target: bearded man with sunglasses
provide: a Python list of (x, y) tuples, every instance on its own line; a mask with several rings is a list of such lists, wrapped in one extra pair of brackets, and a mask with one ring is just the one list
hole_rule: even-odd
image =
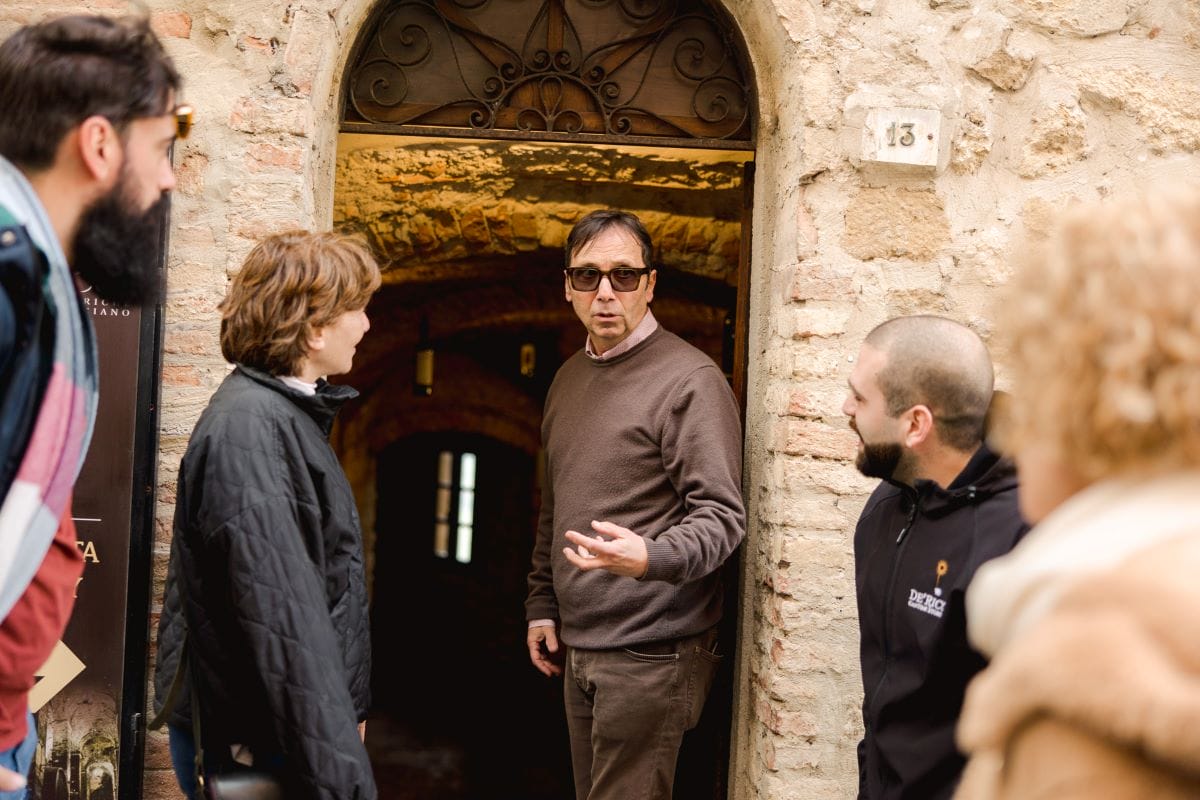
[(561, 366), (548, 393), (542, 427), (546, 474), (527, 600), (527, 644), (532, 665), (547, 676), (562, 675), (577, 800), (670, 799), (678, 752), (684, 733), (697, 724), (719, 661), (715, 631), (723, 609), (719, 569), (745, 536), (745, 514), (741, 493), (741, 432), (737, 404), (721, 370), (708, 356), (659, 326), (650, 308), (657, 280), (650, 237), (638, 218), (624, 211), (594, 211), (575, 224), (566, 243), (565, 296), (588, 332), (585, 346)]
[(70, 492), (85, 455), (95, 415), (98, 380), (93, 332), (75, 280), (104, 300), (132, 306), (155, 298), (160, 287), (158, 264), (167, 193), (174, 187), (170, 148), (190, 112), (175, 105), (181, 79), (145, 19), (72, 16), (25, 26), (0, 45), (0, 553), (0, 800), (25, 797), (20, 778), (28, 769), (37, 741), (27, 698), (35, 670), (45, 661), (67, 624), (82, 563), (70, 514)]

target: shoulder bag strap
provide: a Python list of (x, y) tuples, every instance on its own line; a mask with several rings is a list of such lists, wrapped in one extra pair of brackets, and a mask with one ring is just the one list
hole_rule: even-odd
[(180, 597), (180, 616), (184, 630), (183, 640), (175, 673), (170, 688), (160, 711), (147, 725), (148, 730), (160, 730), (167, 722), (171, 713), (175, 710), (185, 681), (188, 661), (188, 654), (189, 634), (186, 617), (186, 601), (181, 570), (179, 566), (178, 548), (173, 545), (171, 556)]
[(188, 645), (188, 635), (185, 622), (185, 632), (178, 663), (172, 683), (160, 711), (147, 725), (148, 730), (159, 730), (165, 725), (178, 703), (180, 693), (185, 682)]
[[(175, 575), (181, 601), (181, 618), (184, 629), (184, 636), (174, 677), (166, 698), (160, 711), (147, 726), (149, 730), (158, 730), (165, 724), (178, 703), (187, 672), (190, 633), (187, 626), (186, 613), (186, 595), (184, 585), (184, 578), (178, 564), (178, 549), (172, 551), (176, 566)], [(191, 715), (194, 744), (194, 772), (197, 797), (206, 798), (200, 714), (197, 691), (194, 682), (190, 694)]]

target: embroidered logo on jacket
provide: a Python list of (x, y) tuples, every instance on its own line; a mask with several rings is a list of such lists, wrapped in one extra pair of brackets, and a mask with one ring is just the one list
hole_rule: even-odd
[(932, 594), (920, 591), (914, 588), (910, 589), (907, 605), (912, 608), (940, 619), (943, 615), (947, 601), (941, 599), (942, 591), (940, 587), (940, 581), (948, 572), (948, 562), (944, 560), (938, 560), (935, 571), (935, 582)]

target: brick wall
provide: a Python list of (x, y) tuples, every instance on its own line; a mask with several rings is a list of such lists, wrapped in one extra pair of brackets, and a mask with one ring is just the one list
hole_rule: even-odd
[[(753, 250), (747, 462), (751, 525), (743, 584), (741, 664), (731, 795), (742, 800), (853, 796), (860, 692), (849, 530), (871, 485), (853, 473), (852, 442), (839, 409), (846, 376), (863, 334), (886, 317), (919, 311), (951, 315), (992, 340), (991, 304), (1007, 276), (1006, 259), (1024, 234), (1038, 234), (1056, 208), (1162, 176), (1200, 178), (1200, 11), (1194, 3), (1142, 0), (728, 0), (757, 69), (760, 119)], [(155, 597), (160, 598), (178, 460), (195, 418), (226, 370), (217, 346), (214, 308), (227, 279), (258, 235), (288, 227), (329, 225), (333, 204), (337, 85), (348, 49), (371, 6), (368, 1), (150, 0), (156, 24), (186, 77), (185, 98), (198, 108), (196, 133), (179, 147), (180, 186), (174, 204), (164, 365)], [(864, 107), (940, 108), (952, 143), (945, 169), (924, 175), (879, 171), (861, 163), (849, 121)], [(0, 36), (29, 19), (82, 8), (118, 13), (127, 6), (117, 0), (77, 4), (15, 0), (0, 7)], [(146, 798), (175, 797), (162, 739), (150, 737)]]

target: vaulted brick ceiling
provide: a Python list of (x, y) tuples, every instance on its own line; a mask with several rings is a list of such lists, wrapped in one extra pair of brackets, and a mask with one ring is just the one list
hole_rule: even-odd
[(594, 208), (613, 207), (635, 212), (643, 219), (655, 243), (655, 265), (660, 271), (654, 309), (664, 326), (692, 340), (719, 359), (724, 320), (735, 299), (741, 227), (743, 156), (699, 151), (496, 142), (430, 141), (402, 137), (342, 136), (334, 214), (336, 227), (365, 235), (382, 261), (385, 285), (370, 307), (373, 329), (356, 358), (355, 382), (364, 389), (396, 366), (396, 354), (414, 352), (421, 318), (427, 319), (430, 337), (439, 347), (479, 352), (484, 343), (533, 337), (556, 342), (560, 357), (582, 345), (582, 328), (563, 297), (563, 244), (573, 222)]

